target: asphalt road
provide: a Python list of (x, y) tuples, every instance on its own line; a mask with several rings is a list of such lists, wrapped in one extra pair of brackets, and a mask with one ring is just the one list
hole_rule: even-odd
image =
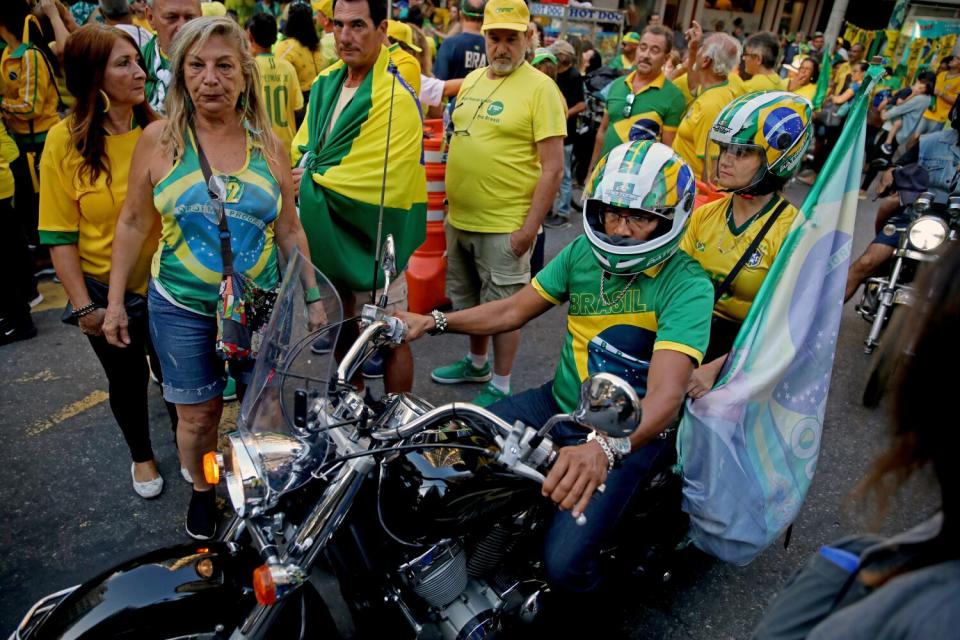
[[(43, 287), (49, 300), (34, 317), (41, 334), (36, 339), (0, 348), (0, 434), (6, 444), (0, 453), (0, 637), (10, 631), (33, 601), (47, 593), (72, 585), (140, 552), (186, 540), (182, 525), (190, 488), (179, 476), (172, 436), (157, 386), (150, 387), (153, 447), (167, 484), (160, 498), (147, 502), (135, 495), (130, 485), (128, 453), (106, 403), (106, 381), (89, 345), (76, 329), (59, 323), (57, 287), (51, 283)], [(778, 542), (747, 567), (737, 568), (700, 556), (676, 570), (673, 582), (647, 592), (627, 593), (606, 614), (622, 620), (623, 638), (717, 639), (747, 637), (771, 598), (803, 560), (823, 543), (863, 528), (873, 513), (849, 498), (849, 493), (886, 440), (884, 409), (866, 410), (858, 404), (869, 361), (860, 348), (868, 326), (854, 313), (852, 303), (844, 312), (830, 393), (820, 460), (812, 488), (794, 528), (791, 545), (786, 549)], [(514, 374), (514, 388), (523, 389), (542, 383), (552, 373), (562, 342), (565, 312), (555, 308), (526, 327)], [(442, 336), (415, 343), (416, 374), (415, 393), (435, 402), (470, 399), (478, 387), (442, 387), (429, 382), (429, 369), (461, 357), (467, 351), (466, 337)], [(881, 524), (882, 531), (898, 531), (923, 518), (937, 501), (931, 485), (922, 481), (911, 484)], [(857, 256), (869, 240), (875, 206), (868, 201), (861, 201), (854, 249)], [(553, 255), (580, 232), (579, 221), (572, 229), (547, 231), (547, 256)], [(803, 192), (791, 189), (790, 197), (799, 204)]]

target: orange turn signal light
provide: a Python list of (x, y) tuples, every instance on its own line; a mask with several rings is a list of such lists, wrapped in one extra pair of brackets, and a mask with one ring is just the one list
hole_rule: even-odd
[(261, 605), (268, 606), (274, 604), (277, 599), (276, 585), (275, 585), (272, 574), (268, 565), (264, 564), (253, 571), (253, 586), (257, 601)]
[(216, 485), (219, 483), (220, 473), (218, 457), (216, 452), (209, 452), (203, 456), (203, 471), (206, 482), (212, 485)]

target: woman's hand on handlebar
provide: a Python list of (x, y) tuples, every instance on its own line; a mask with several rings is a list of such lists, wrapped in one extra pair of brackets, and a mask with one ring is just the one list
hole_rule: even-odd
[(554, 501), (561, 510), (572, 510), (572, 516), (577, 517), (584, 512), (593, 494), (606, 480), (608, 468), (608, 459), (601, 446), (593, 440), (584, 444), (562, 448), (543, 485), (542, 494)]
[(435, 321), (433, 317), (429, 315), (423, 315), (402, 311), (398, 311), (394, 315), (402, 321), (407, 326), (407, 331), (403, 342), (411, 342), (418, 339), (435, 327)]

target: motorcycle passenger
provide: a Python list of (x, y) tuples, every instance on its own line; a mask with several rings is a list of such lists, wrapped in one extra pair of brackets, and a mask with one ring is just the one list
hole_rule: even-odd
[(715, 303), (709, 346), (703, 364), (693, 373), (688, 391), (692, 398), (700, 398), (713, 387), (740, 328), (789, 231), (798, 212), (781, 194), (786, 181), (796, 172), (812, 138), (810, 102), (790, 92), (770, 91), (747, 94), (739, 97), (722, 110), (711, 128), (706, 156), (713, 160), (705, 165), (704, 180), (727, 196), (706, 204), (694, 211), (680, 247), (703, 267), (718, 289), (719, 297)]
[[(446, 315), (436, 310), (430, 315), (398, 314), (409, 326), (408, 340), (443, 331), (487, 335), (518, 328), (557, 305), (569, 302), (566, 338), (553, 379), (543, 385), (490, 405), (489, 410), (510, 423), (519, 420), (538, 429), (553, 415), (574, 410), (582, 382), (593, 373), (611, 372), (632, 383), (642, 400), (643, 416), (633, 435), (623, 438), (598, 437), (571, 423), (560, 424), (549, 436), (562, 447), (542, 489), (559, 507), (545, 535), (545, 571), (555, 593), (580, 595), (596, 590), (601, 581), (598, 563), (600, 548), (624, 512), (631, 497), (673, 452), (674, 429), (690, 375), (707, 348), (713, 290), (701, 267), (678, 248), (692, 209), (695, 191), (694, 173), (668, 146), (647, 140), (619, 145), (601, 159), (588, 184), (584, 200), (584, 234), (567, 246), (525, 287), (510, 297)], [(587, 525), (578, 527), (567, 511), (587, 516)], [(603, 493), (594, 492), (603, 483)]]
[[(916, 185), (916, 189), (908, 189), (901, 186), (898, 194), (889, 197), (882, 202), (878, 212), (877, 235), (861, 256), (851, 264), (848, 274), (844, 302), (849, 301), (857, 291), (860, 285), (892, 257), (900, 242), (900, 235), (896, 232), (888, 233), (884, 231), (884, 223), (903, 228), (910, 220), (910, 215), (906, 210), (923, 190), (933, 193), (935, 203), (946, 204), (950, 195), (959, 195), (958, 174), (960, 167), (960, 100), (950, 111), (950, 127), (939, 131), (922, 135), (918, 144), (911, 146), (896, 163), (914, 176), (922, 176), (923, 171), (910, 171), (909, 167), (916, 164), (927, 173), (927, 186)], [(877, 192), (882, 193), (893, 180), (894, 167), (880, 176)]]

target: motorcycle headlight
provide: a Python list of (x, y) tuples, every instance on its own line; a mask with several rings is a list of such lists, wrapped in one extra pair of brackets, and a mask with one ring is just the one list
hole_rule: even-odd
[(260, 505), (264, 500), (267, 490), (265, 482), (260, 476), (252, 459), (239, 434), (233, 433), (228, 436), (227, 445), (224, 449), (224, 475), (230, 501), (238, 516), (244, 517), (248, 514), (248, 510)]
[(928, 252), (933, 251), (939, 247), (946, 239), (947, 235), (947, 226), (941, 219), (931, 216), (924, 216), (914, 221), (909, 227), (907, 231), (909, 241), (912, 246), (918, 250)]

